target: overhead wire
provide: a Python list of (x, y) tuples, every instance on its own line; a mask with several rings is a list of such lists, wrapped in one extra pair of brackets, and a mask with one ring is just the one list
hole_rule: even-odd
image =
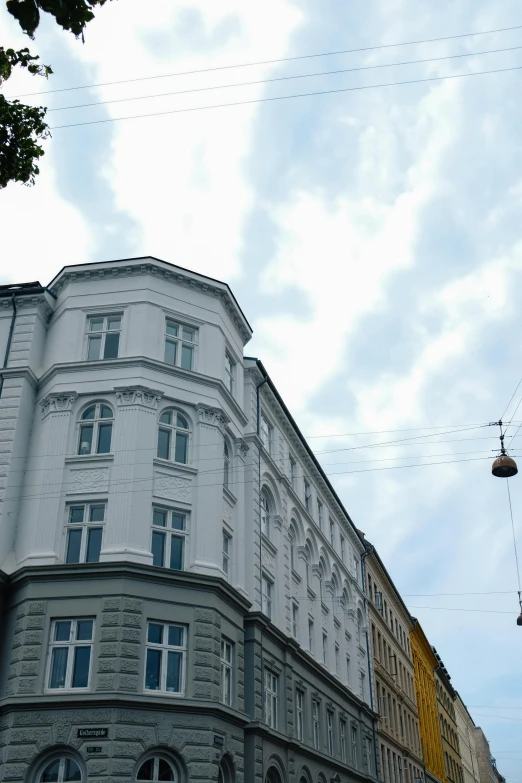
[(201, 92), (265, 84), (284, 81), (302, 79), (378, 69), (392, 67), (427, 63), (445, 60), (518, 50), (522, 49), (522, 45), (510, 47), (451, 55), (391, 63), (369, 65), (311, 73), (274, 77), (251, 81), (226, 84), (205, 86), (155, 94), (105, 100), (73, 105), (48, 108), (47, 112), (51, 112), (68, 110), (141, 100), (145, 100)]
[[(511, 523), (512, 529), (514, 550), (516, 567), (518, 583), (518, 587), (519, 599), (522, 599), (522, 591), (520, 573), (516, 540), (515, 528), (514, 526), (512, 506), (510, 490), (509, 479), (506, 480), (506, 481), (509, 504)], [(522, 601), (521, 603), (521, 612), (522, 610)]]
[(230, 108), (238, 106), (266, 103), (285, 100), (360, 91), (388, 87), (395, 87), (414, 84), (438, 82), (438, 81), (471, 77), (517, 71), (522, 69), (522, 65), (489, 70), (438, 76), (369, 85), (360, 85), (349, 87), (278, 96), (272, 96), (261, 98), (229, 102), (220, 104), (204, 105), (193, 107), (188, 107), (137, 115), (130, 115), (123, 117), (112, 117), (53, 126), (50, 126), (50, 130), (54, 130), (75, 127), (154, 117), (223, 108)]
[(10, 98), (17, 97), (17, 98), (68, 91), (94, 88), (157, 79), (199, 74), (231, 69), (274, 64), (323, 57), (365, 52), (414, 45), (460, 39), (469, 37), (499, 33), (521, 29), (522, 25), (516, 25), (507, 27), (434, 38), (365, 47), (292, 56), (288, 57), (211, 67), (186, 71), (182, 71), (145, 77), (135, 77), (130, 79), (61, 88), (30, 93), (19, 94)]

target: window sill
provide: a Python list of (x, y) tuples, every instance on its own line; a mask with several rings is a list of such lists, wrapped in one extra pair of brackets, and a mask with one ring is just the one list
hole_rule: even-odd
[(198, 470), (186, 464), (174, 462), (169, 460), (166, 460), (161, 458), (155, 457), (153, 460), (153, 464), (160, 467), (178, 470), (195, 475), (198, 473)]
[(81, 463), (98, 462), (102, 461), (109, 462), (114, 462), (114, 453), (106, 453), (104, 454), (98, 454), (78, 455), (70, 456), (65, 458), (65, 463), (68, 464)]
[(237, 503), (237, 498), (232, 491), (228, 487), (224, 485), (223, 490), (224, 494), (230, 502), (234, 505)]

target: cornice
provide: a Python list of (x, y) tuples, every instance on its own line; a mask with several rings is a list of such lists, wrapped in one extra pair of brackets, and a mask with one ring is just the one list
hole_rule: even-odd
[[(129, 368), (149, 369), (197, 383), (216, 389), (223, 394), (225, 399), (240, 423), (244, 426), (248, 423), (247, 417), (237, 402), (228, 392), (222, 380), (193, 371), (184, 370), (178, 366), (167, 365), (163, 362), (144, 356), (135, 356), (133, 357), (123, 357), (111, 360), (66, 362), (53, 364), (38, 380), (34, 375), (37, 384), (43, 387), (61, 373), (74, 371), (81, 372), (91, 372), (95, 370)], [(171, 399), (171, 395), (164, 393), (165, 398)]]
[(118, 407), (122, 407), (138, 405), (153, 410), (157, 410), (159, 400), (163, 397), (163, 392), (139, 385), (124, 387), (115, 387), (114, 389), (118, 402)]
[(45, 419), (50, 413), (70, 413), (76, 400), (79, 395), (74, 391), (69, 392), (51, 393), (45, 396), (40, 402), (42, 419)]
[(199, 423), (203, 425), (215, 427), (223, 434), (225, 434), (226, 428), (231, 420), (222, 409), (206, 405), (207, 404), (197, 403), (196, 407)]
[(217, 281), (197, 275), (181, 268), (170, 265), (163, 261), (149, 257), (125, 260), (120, 265), (109, 262), (102, 269), (91, 264), (81, 270), (66, 266), (54, 281), (51, 291), (56, 296), (64, 290), (70, 282), (86, 282), (102, 279), (123, 279), (145, 275), (149, 275), (167, 282), (171, 282), (212, 297), (219, 300), (234, 324), (245, 344), (249, 341), (252, 335), (252, 331), (231, 292), (226, 284), (219, 285)]
[[(47, 322), (54, 311), (49, 302), (44, 292), (33, 295), (26, 295), (16, 296), (16, 305), (17, 311), (22, 311), (31, 308), (36, 308), (41, 311), (45, 322)], [(10, 296), (0, 299), (0, 307), (4, 310), (12, 310), (12, 300)]]
[(6, 380), (12, 378), (22, 378), (26, 380), (35, 388), (37, 388), (39, 383), (38, 378), (29, 366), (22, 367), (0, 368), (0, 375)]

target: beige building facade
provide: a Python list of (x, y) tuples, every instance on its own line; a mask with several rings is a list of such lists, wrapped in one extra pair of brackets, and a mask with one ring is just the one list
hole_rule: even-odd
[(475, 741), (475, 724), (457, 691), (454, 704), (455, 708), (457, 728), (464, 781), (464, 783), (479, 783), (478, 762)]
[(414, 668), (410, 645), (410, 630), (412, 626), (412, 619), (383, 563), (374, 547), (368, 543), (368, 554), (365, 561), (368, 604), (369, 634), (373, 661), (375, 706), (380, 715), (378, 727), (378, 737), (382, 776), (385, 783), (413, 783), (424, 778), (424, 768), (419, 731), (419, 721), (414, 682)]

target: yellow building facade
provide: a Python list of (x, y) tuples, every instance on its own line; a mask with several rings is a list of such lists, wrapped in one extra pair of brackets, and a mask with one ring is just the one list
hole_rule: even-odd
[(441, 736), (439, 726), (435, 678), (434, 672), (438, 665), (435, 655), (418, 621), (414, 618), (413, 627), (410, 632), (410, 640), (414, 669), (414, 678), (419, 718), (419, 727), (425, 767), (436, 778), (444, 783), (448, 783), (445, 772), (444, 759)]

